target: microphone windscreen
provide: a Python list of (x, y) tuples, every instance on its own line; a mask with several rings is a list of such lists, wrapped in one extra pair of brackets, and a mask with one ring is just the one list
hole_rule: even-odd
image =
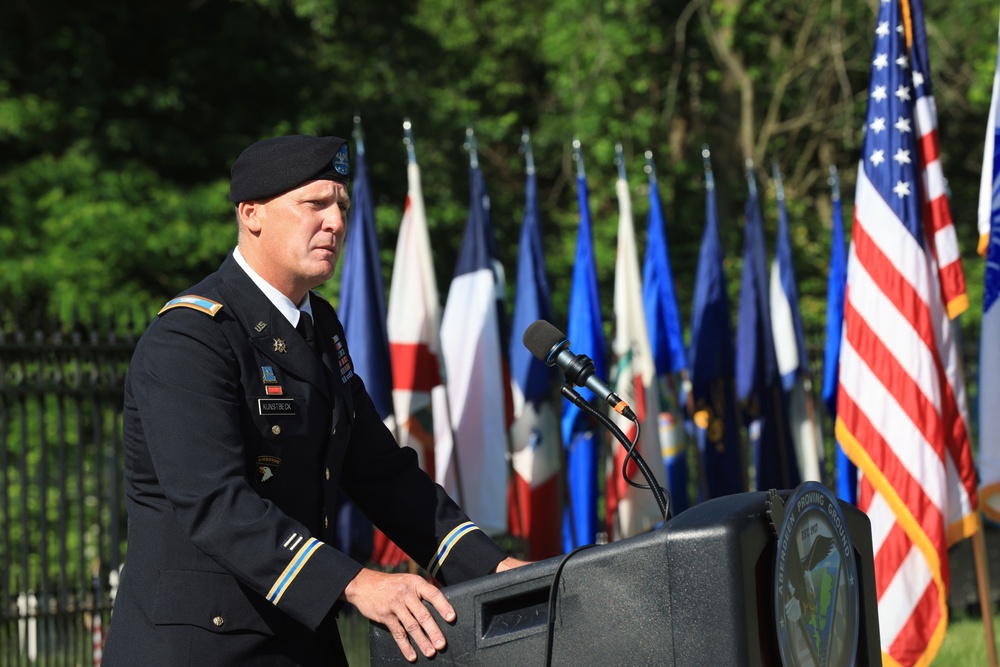
[(523, 344), (536, 358), (548, 364), (550, 355), (553, 349), (566, 341), (566, 336), (550, 323), (544, 320), (537, 320), (527, 327), (523, 335)]

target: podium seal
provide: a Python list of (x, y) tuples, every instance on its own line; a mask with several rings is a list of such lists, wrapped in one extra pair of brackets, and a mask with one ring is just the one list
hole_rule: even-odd
[(774, 583), (774, 615), (782, 664), (786, 667), (836, 667), (853, 665), (856, 657), (859, 629), (859, 599), (855, 557), (844, 515), (837, 500), (825, 486), (817, 482), (806, 482), (795, 489), (786, 505), (774, 490), (768, 492), (768, 512), (777, 540)]

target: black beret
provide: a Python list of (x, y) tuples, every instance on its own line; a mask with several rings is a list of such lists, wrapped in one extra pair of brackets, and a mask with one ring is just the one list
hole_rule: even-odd
[(320, 137), (301, 135), (292, 135), (266, 139), (252, 144), (243, 151), (232, 165), (229, 200), (234, 203), (268, 198), (282, 194), (312, 180), (324, 179), (347, 183), (350, 170), (350, 158), (347, 140), (332, 136)]

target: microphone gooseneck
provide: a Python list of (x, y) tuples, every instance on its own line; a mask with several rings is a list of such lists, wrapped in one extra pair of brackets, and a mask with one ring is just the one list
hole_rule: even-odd
[(589, 389), (617, 412), (630, 420), (637, 418), (629, 405), (596, 375), (596, 368), (592, 359), (584, 354), (574, 354), (569, 348), (569, 342), (565, 335), (550, 323), (544, 320), (537, 320), (526, 329), (523, 335), (523, 344), (535, 357), (549, 366), (557, 366), (562, 370), (567, 382)]
[[(636, 448), (639, 432), (639, 421), (632, 409), (609, 387), (595, 375), (596, 369), (593, 361), (587, 356), (574, 354), (569, 348), (569, 342), (565, 335), (550, 323), (544, 320), (537, 320), (526, 329), (523, 335), (523, 344), (535, 357), (549, 366), (557, 366), (563, 371), (566, 381), (560, 392), (572, 403), (596, 419), (610, 431), (625, 449), (627, 454), (622, 467), (623, 478), (630, 486), (649, 489), (653, 494), (665, 522), (669, 517), (669, 501), (665, 490), (660, 487), (651, 471)], [(572, 388), (573, 384), (587, 388), (610, 405), (614, 409), (636, 425), (635, 441), (630, 441), (611, 419), (597, 411)], [(634, 461), (647, 482), (648, 486), (637, 484), (630, 479), (626, 471), (626, 464), (630, 459)]]

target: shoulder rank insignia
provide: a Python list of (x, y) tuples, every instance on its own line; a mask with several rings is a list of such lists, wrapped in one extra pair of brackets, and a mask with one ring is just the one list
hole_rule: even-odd
[(179, 307), (185, 307), (200, 311), (213, 317), (224, 307), (221, 303), (196, 295), (185, 295), (176, 298), (168, 302), (158, 311), (158, 316), (172, 309)]

